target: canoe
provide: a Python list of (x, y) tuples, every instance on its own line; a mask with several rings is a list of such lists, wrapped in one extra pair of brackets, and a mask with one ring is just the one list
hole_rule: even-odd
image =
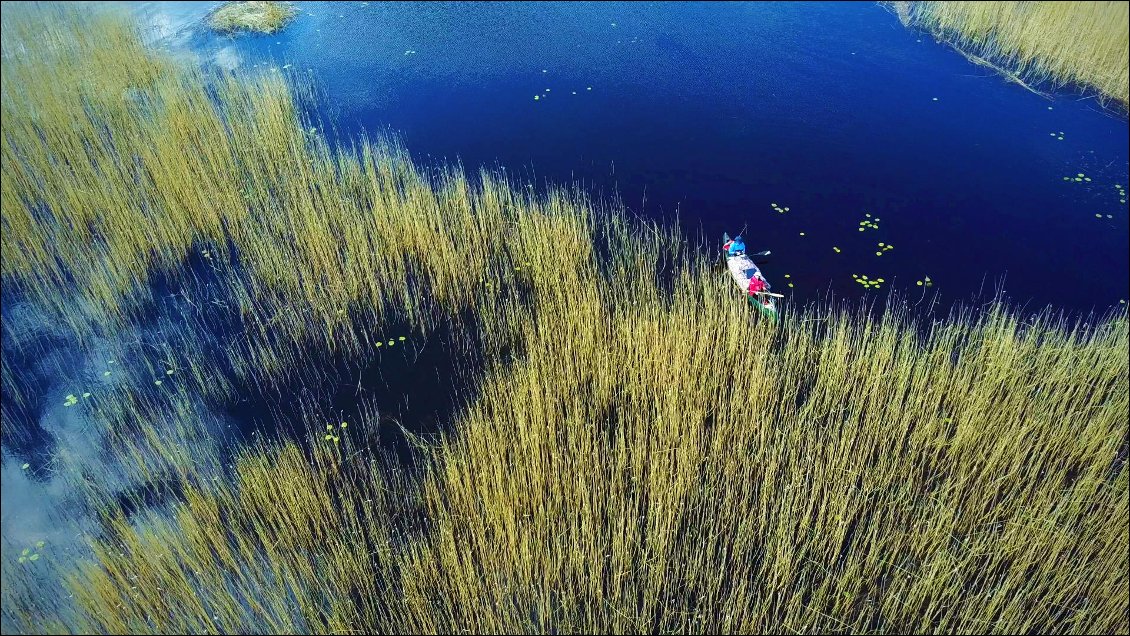
[[(732, 256), (724, 252), (727, 267), (736, 284), (751, 305), (762, 315), (774, 321), (777, 319), (778, 313), (776, 299), (771, 296), (763, 294), (758, 297), (751, 296), (748, 292), (750, 281), (756, 274), (766, 281), (766, 291), (770, 290), (771, 286), (762, 274), (760, 269), (748, 255), (744, 253)], [(724, 235), (724, 243), (729, 240), (728, 235)]]

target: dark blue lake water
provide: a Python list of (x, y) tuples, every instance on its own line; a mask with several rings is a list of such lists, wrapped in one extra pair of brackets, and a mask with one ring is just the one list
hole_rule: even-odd
[[(1128, 297), (1128, 207), (1120, 189), (1128, 188), (1128, 123), (1069, 91), (1043, 98), (976, 66), (930, 36), (902, 27), (895, 17), (874, 3), (757, 3), (743, 4), (577, 3), (493, 4), (310, 2), (289, 27), (275, 36), (217, 36), (202, 29), (203, 14), (216, 3), (146, 3), (135, 10), (158, 28), (155, 43), (193, 51), (205, 61), (248, 73), (294, 73), (313, 80), (322, 92), (321, 109), (345, 135), (394, 130), (419, 161), (458, 160), (469, 168), (501, 165), (517, 176), (555, 183), (582, 181), (594, 194), (617, 195), (638, 215), (671, 220), (711, 237), (745, 228), (750, 249), (772, 249), (775, 258), (763, 268), (777, 289), (807, 301), (830, 289), (840, 298), (885, 293), (892, 288), (947, 304), (994, 292), (1000, 281), (1012, 301), (1034, 308), (1050, 303), (1075, 311), (1104, 310)], [(854, 282), (852, 273), (886, 280), (881, 290), (866, 290)], [(863, 220), (877, 221), (878, 229), (859, 229)], [(916, 286), (928, 275), (934, 286)]]

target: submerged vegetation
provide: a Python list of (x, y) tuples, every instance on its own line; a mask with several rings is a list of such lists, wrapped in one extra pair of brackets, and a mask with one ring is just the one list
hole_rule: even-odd
[(1130, 102), (1130, 20), (1126, 2), (979, 1), (965, 2), (914, 1), (890, 3), (903, 22), (928, 29), (975, 59), (991, 64), (1025, 84), (1048, 84), (1058, 87), (1074, 84), (1093, 89), (1102, 99), (1113, 102), (1124, 110)]
[(283, 28), (295, 15), (297, 11), (291, 3), (259, 0), (243, 1), (226, 2), (210, 14), (208, 21), (212, 29), (222, 32), (247, 31), (272, 34)]
[[(1125, 310), (1100, 320), (1017, 316), (1001, 306), (924, 323), (893, 302), (884, 310), (796, 309), (776, 326), (756, 322), (703, 250), (688, 248), (677, 229), (645, 225), (569, 189), (535, 192), (496, 173), (420, 168), (393, 142), (359, 139), (348, 149), (330, 147), (301, 107), (303, 94), (277, 77), (241, 78), (178, 65), (143, 47), (129, 26), (106, 15), (27, 13), (3, 21), (1, 268), (5, 292), (2, 431), (6, 444), (26, 444), (44, 414), (82, 416), (93, 459), (59, 454), (50, 468), (93, 524), (74, 528), (84, 546), (68, 553), (14, 544), (3, 538), (3, 616), (6, 630), (128, 633), (339, 632), (978, 632), (1102, 633), (1127, 631), (1130, 470), (1127, 466), (1128, 322)], [(465, 405), (434, 436), (418, 436), (359, 391), (355, 414), (335, 412), (326, 396), (367, 364), (384, 365), (446, 324), (452, 325), (450, 393), (465, 393)], [(247, 437), (209, 425), (208, 411), (244, 399), (249, 392), (270, 396), (272, 428)], [(32, 306), (62, 337), (67, 357), (51, 357), (49, 338), (18, 338), (11, 307)], [(43, 359), (52, 373), (45, 403), (19, 360)], [(386, 438), (406, 439), (413, 451), (407, 462), (381, 448)], [(389, 336), (393, 324), (412, 336)]]

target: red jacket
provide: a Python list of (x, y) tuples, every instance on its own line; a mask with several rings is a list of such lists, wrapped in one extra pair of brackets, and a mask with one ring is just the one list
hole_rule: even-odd
[(750, 295), (754, 295), (765, 290), (766, 286), (765, 282), (756, 276), (751, 278), (748, 290)]

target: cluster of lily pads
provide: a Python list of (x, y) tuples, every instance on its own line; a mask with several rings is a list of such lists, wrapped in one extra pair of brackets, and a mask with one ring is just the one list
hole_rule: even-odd
[(924, 277), (924, 280), (920, 280), (916, 281), (916, 286), (921, 286), (930, 287), (934, 285), (930, 277), (928, 275)]
[(770, 203), (771, 207), (779, 213), (784, 213), (789, 211), (791, 209), (788, 207), (782, 207), (775, 203)]
[(21, 553), (18, 559), (19, 563), (35, 562), (41, 557), (39, 550), (43, 548), (45, 544), (45, 542), (41, 540), (36, 542), (35, 547), (36, 552), (33, 553), (31, 548), (24, 548)]
[(879, 228), (878, 224), (881, 219), (872, 217), (871, 213), (865, 213), (865, 219), (859, 223), (858, 231), (862, 232), (868, 229), (878, 230)]
[(386, 345), (390, 347), (394, 346), (398, 341), (402, 342), (406, 340), (406, 336), (400, 336), (396, 339), (391, 339), (387, 341), (387, 343), (379, 341), (375, 343), (375, 347), (381, 347)]
[[(326, 427), (327, 432), (324, 436), (324, 441), (332, 441), (335, 445), (340, 443), (340, 437), (334, 434), (335, 428), (333, 424), (327, 424)], [(343, 420), (340, 424), (340, 429), (344, 430), (348, 427), (348, 423)]]
[[(543, 99), (548, 97), (551, 90), (550, 88), (546, 88), (543, 93), (534, 95), (534, 101), (539, 101)], [(587, 86), (585, 91), (593, 91), (592, 86)], [(574, 95), (576, 95), (579, 93), (575, 90), (570, 92)], [(545, 72), (543, 69), (543, 73)]]
[[(69, 394), (65, 397), (64, 406), (69, 407), (73, 406), (78, 403), (79, 399), (73, 394)], [(80, 396), (84, 399), (91, 397), (91, 392), (83, 392)]]
[(1058, 139), (1058, 140), (1062, 140), (1064, 139), (1063, 134), (1064, 136), (1064, 131), (1059, 131), (1058, 134), (1055, 132), (1048, 133), (1051, 134), (1049, 135)]
[[(790, 281), (786, 283), (789, 288), (794, 288), (794, 284)], [(788, 279), (792, 277), (791, 276), (790, 274), (784, 274), (784, 278)]]
[[(166, 376), (170, 376), (174, 374), (175, 369), (171, 368), (167, 368), (165, 372)], [(159, 378), (154, 381), (155, 386), (161, 386), (163, 383), (162, 379)]]
[(872, 279), (865, 275), (852, 274), (853, 279), (860, 284), (866, 289), (876, 289), (880, 288), (880, 285), (885, 282), (885, 278), (878, 278)]
[(1118, 191), (1120, 198), (1120, 203), (1125, 204), (1126, 202), (1126, 192), (1121, 184), (1114, 184), (1114, 186)]
[[(79, 397), (73, 394), (69, 394), (65, 396), (63, 405), (66, 407), (71, 407), (79, 403)], [(165, 372), (165, 376), (172, 376), (175, 372), (175, 368), (168, 364)], [(80, 394), (82, 399), (91, 398), (92, 392), (84, 392)], [(110, 370), (106, 370), (102, 372), (102, 377), (109, 377), (113, 374)], [(162, 386), (163, 382), (162, 378), (158, 378), (153, 381), (156, 386)], [(109, 360), (106, 362), (110, 365), (116, 364), (116, 360)]]
[(1068, 176), (1063, 177), (1063, 181), (1086, 182), (1090, 182), (1093, 180), (1091, 178), (1086, 176), (1085, 173), (1079, 172), (1074, 177)]
[(887, 251), (893, 249), (893, 245), (883, 242), (879, 242), (877, 245), (880, 251), (876, 251), (876, 256), (881, 256)]

